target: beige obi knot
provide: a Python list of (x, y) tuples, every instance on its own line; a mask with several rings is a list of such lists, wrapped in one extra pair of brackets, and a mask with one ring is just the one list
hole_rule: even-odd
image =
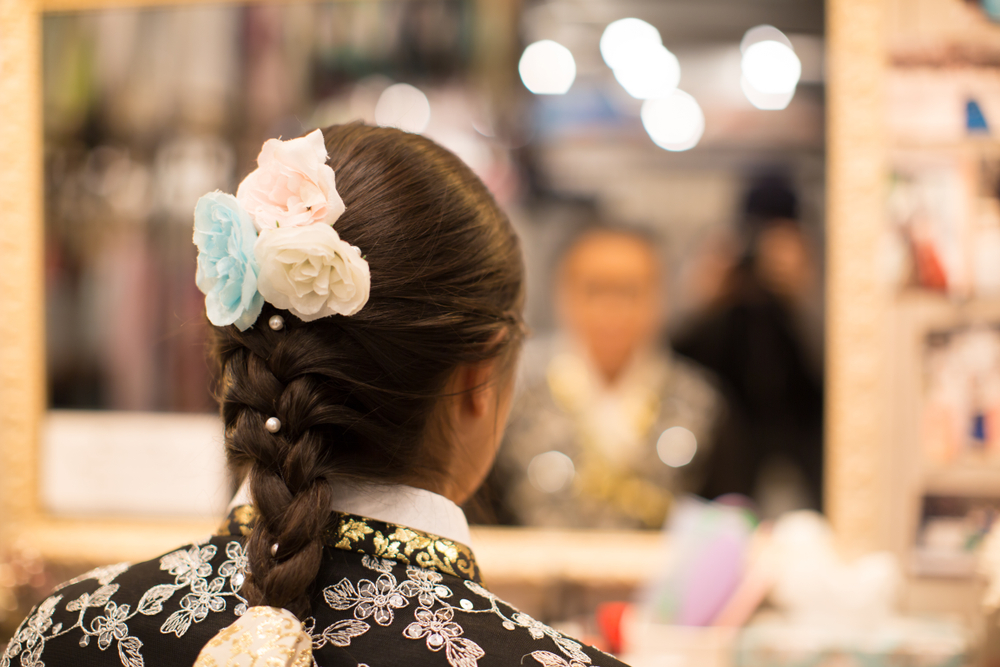
[(248, 609), (237, 621), (218, 632), (201, 650), (193, 667), (310, 667), (313, 663), (311, 638), (304, 630), (300, 621), (288, 610), (264, 606), (256, 606)]

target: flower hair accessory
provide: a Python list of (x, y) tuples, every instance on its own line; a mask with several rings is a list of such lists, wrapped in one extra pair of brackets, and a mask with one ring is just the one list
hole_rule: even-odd
[(200, 198), (195, 208), (193, 240), (198, 249), (196, 284), (205, 295), (208, 320), (216, 326), (235, 325), (241, 332), (251, 327), (259, 317), (265, 301), (308, 322), (333, 315), (353, 316), (365, 306), (370, 294), (370, 270), (360, 250), (341, 239), (333, 226), (346, 208), (335, 186), (335, 172), (325, 163), (328, 157), (322, 132), (317, 130), (305, 136), (287, 141), (271, 139), (264, 143), (258, 159), (258, 167), (241, 182), (235, 196), (215, 191)]

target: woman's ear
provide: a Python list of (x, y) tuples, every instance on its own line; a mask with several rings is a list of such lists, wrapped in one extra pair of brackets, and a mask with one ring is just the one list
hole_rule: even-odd
[(497, 361), (495, 358), (486, 361), (460, 366), (457, 374), (458, 385), (457, 390), (461, 398), (457, 407), (468, 416), (476, 418), (481, 417), (491, 410), (492, 405), (496, 399), (495, 373), (497, 369)]
[(434, 431), (442, 439), (434, 448), (445, 453), (442, 461), (444, 476), (432, 487), (424, 487), (441, 494), (460, 505), (473, 494), (487, 474), (495, 456), (499, 443), (498, 422), (506, 420), (506, 413), (499, 414), (501, 388), (493, 374), (500, 368), (494, 360), (461, 365), (451, 374), (442, 403), (441, 421)]

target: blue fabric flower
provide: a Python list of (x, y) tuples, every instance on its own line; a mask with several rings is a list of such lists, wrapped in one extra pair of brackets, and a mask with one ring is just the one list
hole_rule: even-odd
[(194, 215), (194, 242), (198, 249), (196, 283), (198, 287), (206, 296), (206, 310), (209, 321), (216, 326), (235, 324), (240, 331), (244, 331), (253, 325), (262, 310), (264, 300), (257, 288), (259, 269), (254, 253), (254, 245), (257, 239), (256, 229), (248, 214), (233, 196), (217, 191), (202, 196), (197, 202)]

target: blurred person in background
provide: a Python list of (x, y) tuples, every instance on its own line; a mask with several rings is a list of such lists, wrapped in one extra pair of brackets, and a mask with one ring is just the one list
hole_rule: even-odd
[(698, 366), (659, 346), (665, 315), (662, 267), (653, 237), (634, 229), (600, 224), (589, 226), (573, 238), (561, 256), (556, 275), (556, 304), (561, 327), (554, 335), (530, 342), (522, 366), (521, 389), (490, 488), (500, 521), (535, 526), (623, 528), (660, 528), (677, 492), (697, 492), (704, 482), (716, 431), (726, 412), (723, 399), (711, 380)]
[(799, 220), (798, 198), (786, 178), (769, 174), (754, 181), (745, 196), (741, 226), (742, 244), (714, 242), (697, 261), (689, 292), (701, 302), (696, 314), (674, 339), (675, 349), (711, 369), (729, 388), (742, 421), (739, 440), (717, 457), (721, 463), (712, 479), (717, 491), (746, 493), (756, 501), (763, 517), (772, 517), (790, 509), (822, 507), (823, 309), (820, 267)]

